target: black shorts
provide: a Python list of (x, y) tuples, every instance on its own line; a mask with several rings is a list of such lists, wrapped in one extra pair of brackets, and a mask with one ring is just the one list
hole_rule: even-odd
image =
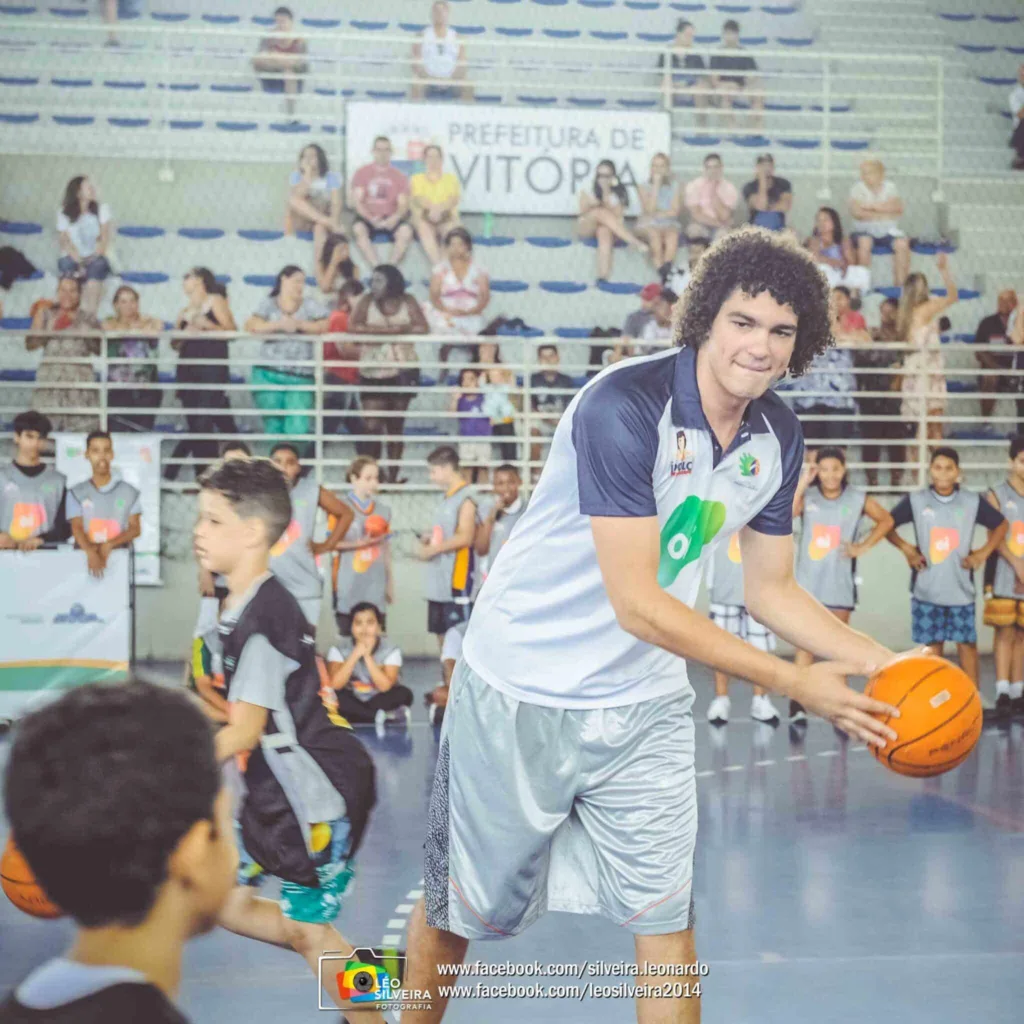
[(372, 241), (375, 236), (383, 235), (387, 236), (387, 240), (393, 243), (395, 239), (395, 234), (400, 227), (409, 223), (409, 216), (407, 215), (396, 225), (394, 229), (388, 230), (379, 227), (372, 224), (364, 218), (357, 215), (353, 221), (353, 234), (355, 226), (361, 223), (367, 230)]
[[(335, 618), (339, 634), (344, 637), (349, 637), (351, 634), (351, 613), (345, 613), (335, 612)], [(386, 615), (381, 611), (380, 617), (381, 633), (386, 632)]]
[(429, 633), (442, 636), (451, 628), (469, 619), (472, 605), (467, 603), (428, 601), (427, 629)]

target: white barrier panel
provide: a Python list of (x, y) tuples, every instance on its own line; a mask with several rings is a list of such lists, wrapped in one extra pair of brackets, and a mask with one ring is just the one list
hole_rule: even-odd
[(63, 548), (30, 552), (0, 552), (0, 575), (5, 583), (0, 589), (0, 718), (13, 718), (48, 693), (97, 679), (122, 677), (128, 672), (130, 658), (131, 622), (129, 575), (130, 553), (126, 550), (113, 551), (102, 580), (89, 576), (84, 552)]
[[(115, 458), (111, 471), (114, 478), (122, 478), (140, 491), (142, 535), (134, 542), (135, 554), (135, 585), (161, 585), (160, 546), (160, 490), (161, 484), (160, 443), (167, 435), (156, 433), (116, 433), (112, 435)], [(57, 469), (66, 475), (69, 488), (91, 477), (92, 470), (84, 454), (85, 434), (55, 433), (54, 438)]]
[(624, 184), (631, 186), (647, 180), (651, 158), (657, 153), (671, 151), (671, 121), (668, 112), (590, 111), (543, 108), (511, 108), (474, 105), (350, 102), (346, 106), (346, 163), (350, 187), (353, 172), (370, 162), (374, 138), (383, 134), (391, 140), (396, 161), (420, 161), (425, 145), (436, 142), (445, 150), (445, 170), (455, 172), (462, 186), (461, 211), (487, 213), (577, 215), (579, 192), (583, 188), (590, 189), (598, 161), (612, 159)]

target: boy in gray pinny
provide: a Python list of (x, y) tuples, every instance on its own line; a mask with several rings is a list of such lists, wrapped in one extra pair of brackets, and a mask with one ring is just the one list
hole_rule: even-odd
[[(977, 686), (978, 660), (975, 619), (975, 589), (974, 572), (999, 546), (1006, 536), (1008, 525), (1003, 515), (976, 493), (959, 488), (959, 456), (953, 448), (939, 447), (933, 453), (929, 470), (931, 485), (928, 489), (908, 494), (891, 510), (895, 525), (887, 538), (903, 552), (912, 570), (912, 639), (915, 644), (925, 644), (941, 656), (945, 641), (956, 642), (960, 664)], [(975, 550), (970, 550), (976, 525), (984, 526), (990, 532), (986, 544)], [(910, 544), (898, 535), (897, 529), (908, 522), (914, 525), (916, 544)]]
[(986, 496), (989, 503), (1000, 510), (1009, 524), (1006, 539), (988, 561), (985, 576), (986, 599), (983, 622), (995, 628), (994, 653), (996, 676), (996, 712), (999, 717), (1024, 714), (1024, 462), (1024, 435), (1011, 438), (1009, 452), (1011, 471), (1007, 479), (990, 490)]
[(112, 471), (114, 453), (111, 435), (104, 431), (94, 431), (87, 436), (85, 455), (93, 470), (91, 478), (81, 482), (68, 491), (66, 502), (67, 517), (77, 545), (86, 555), (90, 574), (102, 577), (112, 550), (130, 545), (141, 533), (141, 509), (140, 492), (125, 480), (113, 478)]

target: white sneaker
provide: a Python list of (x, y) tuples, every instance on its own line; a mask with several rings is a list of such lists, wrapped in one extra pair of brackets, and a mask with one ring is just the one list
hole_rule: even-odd
[(755, 721), (776, 725), (781, 721), (780, 716), (767, 694), (752, 696), (750, 716)]
[(411, 707), (407, 706), (401, 706), (390, 713), (388, 717), (389, 723), (398, 726), (403, 726), (408, 727), (411, 721)]
[(729, 718), (730, 706), (730, 698), (727, 696), (716, 696), (708, 707), (707, 717), (710, 724), (717, 725), (722, 725), (727, 724)]

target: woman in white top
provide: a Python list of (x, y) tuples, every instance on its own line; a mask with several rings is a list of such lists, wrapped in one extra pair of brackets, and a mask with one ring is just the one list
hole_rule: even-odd
[(297, 169), (292, 172), (289, 179), (289, 193), (286, 205), (285, 230), (287, 234), (312, 231), (314, 239), (314, 264), (319, 266), (322, 249), (329, 233), (342, 235), (341, 216), (343, 207), (340, 176), (329, 169), (328, 158), (323, 148), (316, 144), (309, 144), (300, 151)]
[(613, 161), (603, 160), (597, 165), (592, 191), (582, 190), (579, 196), (578, 234), (584, 239), (596, 237), (598, 252), (598, 281), (607, 280), (611, 274), (613, 249), (615, 237), (634, 246), (646, 257), (650, 248), (625, 226), (625, 216), (629, 203), (628, 192), (618, 178)]
[(101, 300), (104, 281), (111, 275), (111, 267), (107, 256), (112, 231), (111, 214), (108, 204), (100, 203), (96, 185), (87, 176), (76, 176), (67, 183), (61, 208), (55, 221), (62, 255), (58, 261), (59, 277), (76, 277), (82, 285), (81, 309), (94, 316)]
[[(458, 227), (450, 231), (445, 238), (446, 259), (434, 269), (430, 284), (430, 303), (427, 314), (433, 334), (455, 334), (473, 337), (479, 335), (484, 325), (483, 313), (490, 301), (490, 286), (488, 273), (472, 260), (473, 245), (471, 236), (465, 228)], [(471, 361), (475, 353), (473, 345), (461, 346), (441, 345), (440, 362), (446, 362), (450, 353), (456, 350), (462, 357), (458, 362)]]
[[(958, 288), (948, 268), (948, 256), (941, 252), (935, 260), (947, 292), (944, 297), (931, 297), (927, 279), (923, 274), (915, 272), (907, 275), (899, 307), (897, 326), (900, 339), (914, 346), (915, 350), (905, 356), (903, 363), (901, 417), (917, 426), (923, 413), (929, 418), (924, 437), (917, 431), (919, 443), (925, 440), (942, 440), (943, 424), (932, 419), (944, 416), (946, 409), (945, 361), (941, 349), (937, 322), (941, 314), (958, 300)], [(916, 453), (913, 448), (908, 451), (907, 461), (913, 461)]]
[(411, 95), (413, 99), (424, 99), (429, 85), (447, 96), (455, 91), (455, 87), (446, 84), (450, 82), (460, 82), (457, 93), (463, 101), (472, 101), (474, 88), (465, 81), (467, 73), (465, 46), (459, 41), (456, 31), (449, 26), (449, 4), (444, 0), (438, 0), (432, 5), (431, 22), (412, 48), (412, 68), (414, 76), (419, 80), (412, 86)]

